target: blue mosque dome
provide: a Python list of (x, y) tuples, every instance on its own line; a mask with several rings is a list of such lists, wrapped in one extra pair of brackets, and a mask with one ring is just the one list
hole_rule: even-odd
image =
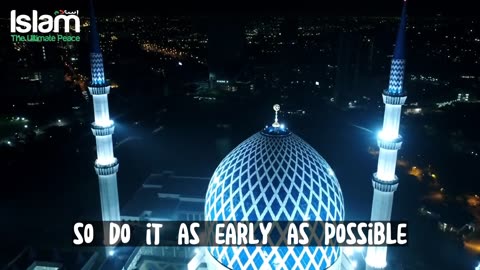
[[(224, 158), (215, 171), (210, 181), (206, 196), (205, 217), (207, 221), (344, 221), (344, 201), (339, 183), (332, 169), (322, 156), (306, 142), (279, 123), (276, 118), (274, 123), (242, 142)], [(341, 255), (340, 247), (332, 246), (210, 246), (207, 252), (226, 269), (275, 269), (296, 270), (325, 269), (333, 265)]]

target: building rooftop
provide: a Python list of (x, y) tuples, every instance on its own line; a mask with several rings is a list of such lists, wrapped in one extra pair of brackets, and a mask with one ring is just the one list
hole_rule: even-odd
[(188, 213), (203, 213), (204, 201), (206, 192), (210, 179), (209, 177), (199, 177), (177, 176), (171, 171), (166, 171), (159, 174), (151, 174), (137, 191), (129, 202), (122, 208), (121, 213), (123, 219), (130, 220), (146, 219), (155, 220), (172, 220), (187, 219), (181, 214)]
[(83, 249), (81, 250), (72, 248), (70, 249), (44, 249), (29, 247), (27, 247), (19, 254), (10, 263), (6, 265), (5, 269), (28, 269), (37, 270), (70, 269), (81, 269), (84, 267), (91, 267), (98, 263), (98, 252), (94, 249)]
[[(187, 248), (156, 247), (152, 249), (141, 247), (136, 248), (130, 247), (117, 247), (114, 255), (105, 259), (101, 254), (104, 250), (95, 248), (89, 249), (73, 249), (69, 250), (57, 249), (48, 249), (44, 250), (32, 248), (26, 248), (12, 261), (7, 265), (7, 269), (30, 269), (34, 270), (89, 269), (115, 270), (127, 266), (125, 270), (137, 266), (142, 269), (168, 265), (169, 268), (160, 269), (186, 269), (186, 264), (192, 256), (192, 250)], [(159, 174), (151, 174), (137, 191), (127, 204), (121, 209), (122, 219), (129, 220), (139, 220), (143, 219), (156, 220), (203, 220), (204, 200), (210, 177), (196, 177), (176, 176), (172, 171), (166, 171)]]

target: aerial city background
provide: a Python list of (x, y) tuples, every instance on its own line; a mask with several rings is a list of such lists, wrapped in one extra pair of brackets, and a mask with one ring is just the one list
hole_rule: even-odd
[[(96, 118), (90, 87), (101, 87), (109, 81), (108, 103), (109, 116), (115, 126), (111, 150), (120, 165), (117, 174), (118, 196), (121, 218), (129, 220), (173, 217), (186, 220), (202, 220), (207, 187), (216, 168), (231, 150), (274, 120), (273, 104), (280, 104), (279, 119), (292, 131), (311, 145), (331, 166), (343, 192), (346, 220), (370, 220), (373, 194), (372, 173), (376, 172), (379, 157), (378, 134), (382, 129), (385, 107), (382, 95), (388, 86), (403, 1), (392, 1), (378, 10), (352, 9), (316, 12), (250, 12), (242, 10), (238, 14), (209, 10), (157, 14), (145, 7), (137, 9), (114, 8), (96, 3), (98, 47), (92, 46), (92, 24), (88, 3), (68, 4), (69, 8), (79, 10), (81, 29), (79, 42), (14, 42), (10, 36), (10, 19), (8, 14), (0, 18), (0, 67), (3, 84), (0, 93), (0, 168), (2, 172), (1, 229), (5, 249), (0, 256), (0, 266), (6, 269), (27, 269), (37, 262), (50, 262), (52, 269), (59, 263), (67, 269), (184, 269), (190, 252), (172, 247), (163, 248), (160, 254), (137, 248), (120, 252), (114, 262), (99, 262), (96, 250), (73, 251), (64, 248), (38, 245), (48, 236), (70, 241), (72, 220), (102, 218), (98, 172), (94, 168), (98, 145), (90, 125)], [(397, 155), (396, 172), (400, 183), (395, 193), (391, 220), (409, 221), (409, 247), (388, 248), (388, 269), (475, 269), (480, 260), (480, 185), (476, 171), (480, 163), (480, 131), (477, 127), (480, 114), (480, 18), (457, 10), (449, 15), (447, 9), (435, 10), (409, 3), (404, 48), (406, 63), (402, 89), (409, 95), (402, 109), (399, 129), (404, 141)], [(101, 53), (105, 76), (95, 84), (91, 66), (96, 56), (90, 53)], [(365, 269), (366, 248), (352, 253), (357, 269)], [(17, 7), (29, 14), (30, 7)]]

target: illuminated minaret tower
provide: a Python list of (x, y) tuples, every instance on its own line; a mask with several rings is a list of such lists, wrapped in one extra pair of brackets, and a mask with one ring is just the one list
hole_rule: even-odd
[[(90, 1), (91, 52), (90, 54), (91, 70), (91, 82), (88, 88), (93, 98), (94, 114), (95, 120), (91, 126), (92, 131), (96, 139), (97, 159), (94, 166), (99, 179), (99, 187), (101, 203), (102, 221), (120, 221), (120, 216), (117, 186), (117, 174), (119, 163), (113, 154), (112, 135), (114, 131), (114, 123), (109, 117), (108, 95), (110, 90), (110, 86), (105, 79), (103, 63), (103, 59), (99, 44), (99, 36), (97, 30), (93, 6), (93, 1)], [(113, 249), (107, 249), (107, 254), (113, 255)]]
[[(406, 1), (404, 1), (400, 24), (395, 45), (394, 54), (391, 65), (390, 77), (388, 89), (383, 92), (383, 100), (385, 104), (385, 108), (383, 128), (378, 137), (379, 153), (377, 172), (374, 173), (372, 181), (374, 190), (371, 217), (371, 221), (389, 221), (391, 218), (392, 207), (394, 194), (398, 186), (398, 179), (395, 173), (397, 158), (397, 153), (402, 144), (402, 138), (399, 134), (399, 127), (401, 115), (401, 109), (406, 100), (406, 93), (403, 88), (404, 73), (405, 65), (405, 40), (406, 22), (407, 18), (406, 13)], [(382, 269), (386, 267), (387, 263), (387, 247), (372, 247), (367, 248), (366, 261), (367, 269)]]

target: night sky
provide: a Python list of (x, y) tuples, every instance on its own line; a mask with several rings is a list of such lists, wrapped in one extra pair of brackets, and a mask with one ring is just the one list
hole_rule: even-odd
[[(248, 15), (274, 15), (287, 14), (310, 15), (345, 15), (360, 16), (364, 15), (377, 16), (398, 16), (402, 1), (392, 0), (374, 1), (370, 0), (362, 1), (357, 0), (313, 1), (277, 1), (269, 0), (255, 1), (251, 0), (217, 1), (210, 0), (206, 1), (181, 0), (169, 1), (154, 1), (140, 0), (130, 1), (96, 0), (95, 5), (99, 15), (190, 15), (227, 14), (243, 16)], [(480, 16), (475, 1), (464, 0), (450, 1), (417, 0), (409, 0), (409, 16)], [(67, 0), (47, 1), (23, 0), (25, 1), (11, 1), (2, 3), (2, 10), (22, 9), (73, 9), (86, 10), (89, 0), (65, 1)]]

